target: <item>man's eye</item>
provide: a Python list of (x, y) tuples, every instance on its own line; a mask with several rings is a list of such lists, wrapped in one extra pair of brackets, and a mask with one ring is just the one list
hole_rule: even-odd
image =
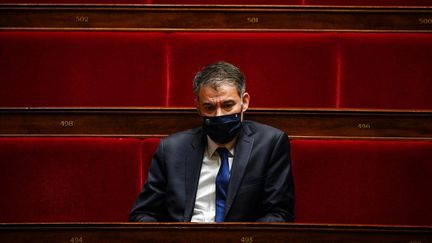
[(225, 104), (224, 107), (225, 109), (229, 109), (233, 107), (235, 105), (233, 104)]
[(214, 108), (214, 106), (208, 105), (206, 106), (205, 104), (204, 109), (207, 110), (213, 110)]

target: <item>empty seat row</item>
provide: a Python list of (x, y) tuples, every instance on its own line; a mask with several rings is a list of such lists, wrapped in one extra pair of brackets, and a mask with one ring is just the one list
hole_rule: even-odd
[(2, 0), (0, 3), (52, 3), (57, 4), (61, 3), (74, 4), (198, 4), (202, 5), (211, 4), (223, 4), (246, 5), (320, 5), (343, 6), (432, 6), (429, 0), (366, 0), (362, 1), (350, 0), (246, 0), (248, 1), (242, 0), (127, 0), (123, 1), (115, 0), (42, 0)]
[(429, 192), (429, 186), (432, 182), (432, 165), (430, 157), (432, 153), (432, 141), (389, 141), (367, 140), (292, 140), (292, 151), (293, 169), (296, 193), (296, 221), (306, 223), (378, 224), (393, 225), (432, 225), (431, 214), (429, 209), (432, 202), (432, 196)]
[[(3, 197), (0, 201), (0, 222), (95, 222), (126, 221), (130, 209), (144, 182), (151, 158), (159, 142), (157, 138), (138, 139), (130, 138), (10, 138), (2, 137), (0, 141), (0, 193)], [(399, 225), (432, 225), (431, 196), (430, 189), (432, 174), (432, 141), (330, 140), (292, 140), (291, 144), (292, 162), (296, 200), (295, 206), (296, 222), (303, 223), (376, 224)]]
[(129, 210), (142, 186), (145, 179), (151, 155), (155, 150), (159, 140), (155, 139), (149, 139), (142, 141), (138, 139), (110, 138), (0, 138), (0, 193), (2, 197), (0, 204), (0, 222), (92, 222), (127, 221)]
[(230, 62), (240, 67), (246, 75), (252, 107), (330, 108), (403, 109), (432, 109), (432, 89), (430, 61), (432, 54), (432, 35), (424, 33), (302, 33), (294, 32), (276, 33), (254, 32), (237, 33), (217, 32), (61, 32), (2, 31), (0, 35), (0, 77), (2, 87), (0, 91), (0, 107), (22, 107), (121, 106), (140, 106), (193, 107), (192, 80), (196, 72), (206, 64), (222, 60)]

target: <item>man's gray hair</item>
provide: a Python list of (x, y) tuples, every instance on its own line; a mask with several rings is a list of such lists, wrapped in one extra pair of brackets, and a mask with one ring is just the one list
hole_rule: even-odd
[(209, 86), (216, 89), (222, 85), (226, 84), (235, 86), (240, 97), (245, 91), (246, 87), (245, 78), (243, 74), (240, 69), (233, 65), (229, 63), (221, 61), (221, 62), (214, 63), (206, 66), (200, 71), (195, 75), (193, 85), (194, 94), (198, 99), (199, 92), (201, 87), (205, 86)]

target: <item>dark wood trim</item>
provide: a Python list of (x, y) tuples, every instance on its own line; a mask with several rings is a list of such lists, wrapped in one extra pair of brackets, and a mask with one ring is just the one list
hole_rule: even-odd
[(346, 7), (290, 6), (224, 6), (220, 5), (210, 6), (188, 5), (62, 5), (0, 4), (0, 30), (108, 30), (131, 31), (359, 31), (382, 32), (432, 32), (432, 7)]
[(97, 242), (115, 243), (120, 242), (226, 242), (240, 242), (244, 243), (261, 242), (338, 242), (342, 243), (347, 242), (391, 242), (396, 243), (419, 242), (424, 243), (431, 242), (432, 236), (432, 227), (374, 226), (336, 225), (295, 224), (285, 223), (214, 223), (204, 224), (182, 223), (93, 223), (56, 224), (0, 224), (0, 241), (5, 242), (70, 242), (74, 243)]
[[(158, 137), (165, 136), (176, 132), (201, 125), (201, 121), (194, 108), (1, 108), (0, 113), (0, 136), (4, 137), (13, 136), (80, 136)], [(292, 139), (400, 139), (432, 140), (432, 111), (390, 111), (368, 110), (310, 110), (288, 109), (250, 109), (245, 114), (245, 119), (257, 121), (279, 128), (288, 133)]]

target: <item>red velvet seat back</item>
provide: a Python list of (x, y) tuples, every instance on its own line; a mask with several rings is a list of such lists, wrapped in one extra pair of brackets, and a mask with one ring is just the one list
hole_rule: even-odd
[(140, 32), (7, 32), (0, 32), (0, 76), (1, 80), (0, 99), (0, 106), (36, 107), (43, 106), (164, 106), (166, 101), (165, 51), (166, 45), (166, 35), (162, 33)]
[(46, 4), (147, 4), (151, 3), (152, 0), (0, 0), (0, 3), (19, 3), (17, 4), (25, 3)]
[(430, 59), (432, 55), (432, 34), (377, 34), (358, 34), (341, 34), (341, 82), (340, 95), (341, 107), (348, 108), (396, 109), (432, 109), (432, 71)]
[(228, 4), (251, 5), (255, 4), (262, 5), (323, 5), (346, 6), (432, 6), (432, 3), (428, 0), (151, 0), (152, 3), (159, 4)]
[(210, 4), (216, 4), (233, 5), (231, 4), (238, 5), (300, 5), (305, 0), (152, 0), (150, 1), (154, 4), (199, 4), (203, 5)]
[(303, 0), (303, 4), (306, 5), (324, 5), (345, 6), (432, 6), (432, 5), (431, 1), (427, 0)]
[(432, 37), (428, 34), (394, 33), (228, 33), (178, 32), (174, 33), (130, 32), (6, 32), (0, 32), (0, 73), (2, 85), (0, 92), (0, 106), (14, 107), (67, 106), (193, 106), (192, 77), (203, 65), (222, 60), (232, 62), (245, 72), (248, 85), (247, 90), (251, 95), (251, 107), (292, 108), (351, 108), (384, 109), (432, 109), (432, 83), (430, 79), (432, 72), (428, 60), (432, 53)]
[(188, 4), (209, 5), (214, 4), (233, 5), (323, 5), (346, 6), (432, 6), (432, 3), (428, 0), (361, 0), (363, 1), (355, 0), (1, 0), (0, 3), (32, 3), (65, 4)]
[(92, 222), (127, 221), (130, 209), (142, 186), (142, 169), (147, 168), (150, 160), (147, 153), (154, 148), (158, 141), (146, 141), (147, 146), (143, 149), (141, 141), (137, 139), (109, 138), (0, 138), (0, 191), (1, 195), (0, 206), (0, 222), (60, 222), (87, 221)]
[[(85, 221), (97, 222), (110, 221), (126, 221), (131, 206), (139, 192), (146, 177), (151, 158), (159, 142), (158, 138), (141, 140), (133, 139), (101, 138), (0, 138), (0, 190), (3, 200), (0, 201), (0, 222), (62, 222)], [(432, 142), (420, 141), (375, 141), (345, 140), (292, 140), (292, 148), (293, 170), (296, 193), (296, 222), (302, 223), (430, 225), (432, 216), (430, 209), (432, 202), (432, 196), (429, 192), (432, 175)]]
[(169, 56), (171, 60), (169, 70), (170, 84), (168, 101), (170, 106), (194, 106), (193, 100), (192, 81), (194, 74), (207, 64), (222, 60), (230, 62), (239, 67), (245, 73), (247, 82), (247, 90), (251, 95), (251, 107), (336, 107), (336, 76), (337, 70), (335, 66), (337, 56), (336, 43), (336, 37), (332, 34), (278, 33), (175, 33), (170, 36), (171, 47)]
[(140, 187), (142, 187), (147, 178), (148, 171), (150, 166), (153, 155), (155, 152), (159, 144), (160, 140), (160, 138), (148, 138), (143, 140), (142, 141), (142, 153), (143, 151), (142, 158), (142, 165), (141, 174), (140, 178), (141, 178), (140, 184), (141, 183)]
[(432, 141), (385, 141), (331, 140), (292, 140), (292, 149), (293, 171), (294, 176), (296, 193), (296, 221), (304, 223), (373, 224), (402, 225), (432, 225), (432, 194), (429, 189), (432, 184)]

